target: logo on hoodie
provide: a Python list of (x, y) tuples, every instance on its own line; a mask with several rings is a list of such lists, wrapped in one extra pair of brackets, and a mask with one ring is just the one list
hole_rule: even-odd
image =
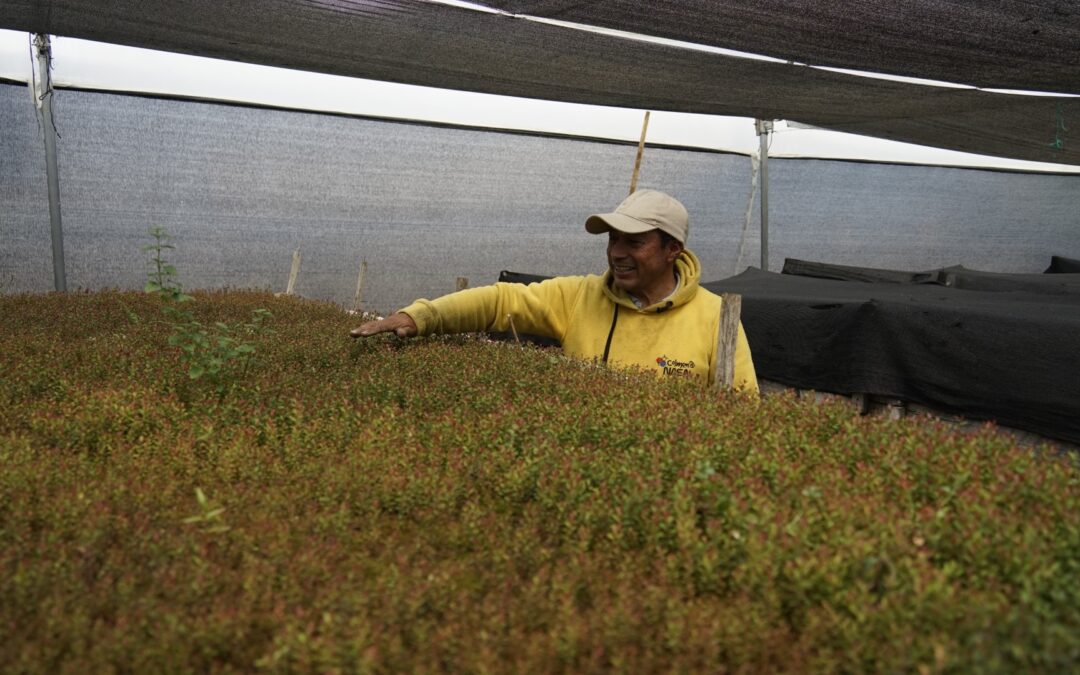
[(692, 372), (696, 364), (692, 361), (681, 361), (664, 355), (656, 358), (656, 362), (658, 366), (662, 371), (664, 375), (685, 376), (692, 376)]

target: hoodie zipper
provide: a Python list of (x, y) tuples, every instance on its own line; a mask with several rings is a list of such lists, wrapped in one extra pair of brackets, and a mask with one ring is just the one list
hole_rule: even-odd
[(602, 358), (602, 361), (605, 365), (608, 361), (609, 353), (611, 344), (619, 313), (619, 304), (615, 302), (615, 307), (613, 317)]

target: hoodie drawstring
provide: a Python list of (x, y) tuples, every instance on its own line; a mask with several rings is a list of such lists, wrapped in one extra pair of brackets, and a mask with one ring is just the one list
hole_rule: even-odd
[(605, 365), (607, 363), (611, 344), (619, 313), (619, 304), (615, 302), (615, 308), (611, 325), (603, 354), (602, 361)]

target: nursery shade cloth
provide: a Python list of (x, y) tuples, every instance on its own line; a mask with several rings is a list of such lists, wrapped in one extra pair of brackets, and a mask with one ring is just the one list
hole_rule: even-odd
[[(505, 15), (411, 0), (181, 0), (149, 3), (136, 0), (9, 0), (0, 5), (0, 27), (277, 66), (419, 85), (532, 98), (647, 109), (792, 120), (830, 129), (962, 151), (1045, 162), (1080, 164), (1080, 146), (1069, 135), (1080, 123), (1080, 101), (1074, 98), (1017, 96), (865, 78), (789, 64), (746, 59), (555, 26)], [(1034, 45), (1024, 59), (1043, 52), (1061, 85), (1044, 88), (1077, 92), (1076, 53)], [(704, 3), (686, 3), (683, 29), (710, 25)], [(837, 43), (836, 27), (824, 19), (811, 30), (823, 44)], [(1070, 13), (1057, 24), (1071, 36), (1075, 19)], [(602, 11), (613, 3), (575, 3)], [(873, 44), (880, 38), (869, 32), (861, 38)], [(726, 43), (724, 34), (701, 42)], [(889, 51), (884, 60), (904, 57)]]
[[(791, 386), (846, 394), (869, 393), (916, 402), (977, 419), (987, 419), (1074, 443), (1080, 443), (1080, 356), (1074, 341), (1080, 333), (1080, 292), (1036, 293), (1019, 290), (967, 290), (928, 283), (848, 281), (771, 273), (752, 268), (731, 278), (702, 285), (712, 291), (738, 293), (743, 296), (742, 317), (759, 377)], [(1016, 275), (1021, 288), (1035, 275)]]
[(950, 0), (659, 0), (643, 3), (637, 0), (594, 0), (590, 2), (568, 2), (564, 0), (489, 0), (483, 4), (515, 13), (592, 25), (742, 51), (811, 64), (962, 83), (987, 88), (1025, 89), (1080, 94), (1080, 5), (1074, 2), (1032, 2), (1028, 0), (983, 0), (960, 2)]
[[(602, 271), (604, 243), (581, 227), (588, 214), (609, 209), (623, 199), (636, 145), (434, 126), (196, 101), (62, 89), (52, 99), (62, 138), (57, 144), (69, 285), (82, 288), (143, 287), (145, 276), (138, 250), (151, 223), (161, 225), (177, 238), (177, 263), (187, 287), (254, 287), (284, 290), (293, 251), (302, 245), (304, 262), (294, 290), (301, 295), (351, 306), (361, 256), (373, 262), (365, 284), (365, 308), (383, 311), (453, 290), (456, 277), (494, 280), (503, 268), (578, 275)], [(919, 269), (961, 262), (973, 268), (1016, 272), (1042, 272), (1050, 251), (1077, 259), (1076, 214), (1080, 212), (1080, 175), (1058, 175), (857, 162), (772, 158), (770, 164), (771, 268), (780, 269), (786, 256), (897, 269)], [(700, 256), (710, 281), (737, 273), (757, 257), (757, 228), (745, 225), (752, 163), (743, 155), (653, 146), (643, 168), (643, 183), (677, 196), (692, 214), (691, 248)], [(0, 282), (8, 292), (44, 292), (52, 289), (45, 168), (38, 121), (25, 84), (0, 84)]]

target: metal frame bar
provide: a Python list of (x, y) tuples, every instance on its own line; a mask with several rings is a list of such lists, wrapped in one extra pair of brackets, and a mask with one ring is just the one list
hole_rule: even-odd
[(35, 103), (42, 116), (42, 131), (44, 139), (48, 191), (54, 284), (54, 289), (59, 292), (67, 291), (58, 171), (56, 143), (57, 133), (52, 114), (51, 47), (49, 36), (39, 32), (34, 39), (34, 45), (37, 58), (38, 87), (35, 91)]

